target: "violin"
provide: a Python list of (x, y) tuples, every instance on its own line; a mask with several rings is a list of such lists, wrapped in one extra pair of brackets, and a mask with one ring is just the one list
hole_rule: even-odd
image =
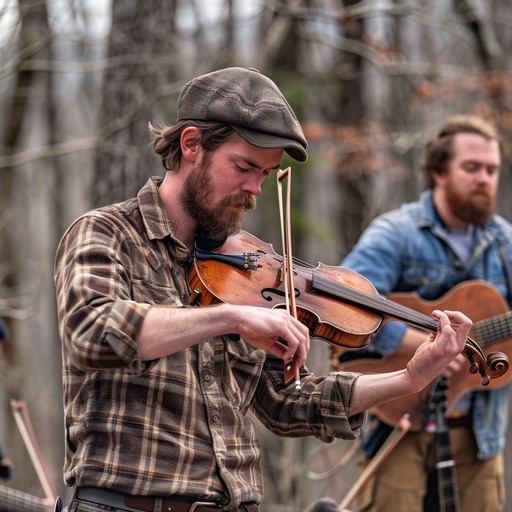
[[(438, 320), (392, 301), (380, 295), (369, 280), (351, 269), (319, 263), (316, 267), (294, 262), (293, 268), (294, 294), (299, 321), (308, 327), (311, 337), (320, 339), (330, 344), (349, 349), (360, 349), (366, 347), (385, 320), (398, 320), (427, 331), (437, 332)], [(283, 268), (283, 258), (272, 247), (244, 230), (222, 242), (197, 239), (193, 261), (188, 274), (191, 293), (190, 303), (204, 306), (219, 303), (225, 303), (273, 308), (286, 308)], [(467, 338), (463, 352), (470, 364), (469, 373), (480, 373), (484, 387), (492, 379), (500, 377), (509, 369), (508, 357), (503, 352), (492, 352), (486, 357), (474, 339)]]

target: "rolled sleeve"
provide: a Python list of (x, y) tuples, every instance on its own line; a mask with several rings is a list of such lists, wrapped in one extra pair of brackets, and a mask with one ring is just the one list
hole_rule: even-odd
[(132, 301), (124, 301), (118, 300), (114, 304), (109, 317), (105, 326), (105, 341), (116, 355), (120, 358), (132, 373), (140, 373), (147, 367), (147, 363), (141, 361), (137, 347), (136, 340), (145, 316), (151, 305), (136, 303)]
[(115, 228), (103, 219), (91, 217), (85, 217), (71, 227), (62, 239), (56, 257), (56, 282), (61, 336), (67, 347), (71, 362), (82, 371), (124, 367), (134, 371), (141, 371), (143, 366), (138, 355), (136, 339), (150, 304), (136, 302), (132, 296), (130, 258), (122, 234), (115, 232)]
[(269, 371), (269, 360), (275, 359), (269, 356), (266, 365), (266, 374), (259, 380), (258, 395), (253, 403), (253, 409), (260, 421), (271, 431), (277, 435), (287, 437), (303, 437), (312, 435), (324, 442), (331, 442), (337, 438), (349, 440), (354, 439), (359, 435), (366, 419), (366, 413), (350, 414), (353, 403), (354, 389), (360, 374), (349, 372), (333, 372), (326, 376), (319, 376), (309, 373), (301, 374), (301, 389), (297, 390), (293, 385), (285, 387), (283, 383), (282, 369)]
[(360, 374), (345, 372), (332, 373), (326, 380), (322, 392), (320, 406), (320, 413), (325, 425), (326, 437), (319, 431), (317, 436), (324, 441), (332, 441), (333, 437), (348, 440), (354, 439), (359, 436), (367, 417), (366, 413), (351, 414), (350, 410), (353, 404), (353, 400), (354, 390)]

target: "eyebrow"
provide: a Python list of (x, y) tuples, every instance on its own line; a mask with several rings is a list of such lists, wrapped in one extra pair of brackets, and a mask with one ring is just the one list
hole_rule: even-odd
[(486, 167), (499, 167), (501, 166), (501, 162), (496, 162), (498, 163), (492, 162), (490, 163), (482, 162), (482, 160), (473, 158), (467, 158), (469, 159), (462, 160), (462, 165), (468, 164), (475, 165), (482, 165)]
[[(240, 158), (249, 166), (258, 169), (262, 170), (266, 170), (267, 169), (262, 169), (257, 163), (241, 155), (240, 154)], [(281, 163), (280, 161), (274, 166), (267, 168), (272, 170), (276, 170), (280, 167)]]

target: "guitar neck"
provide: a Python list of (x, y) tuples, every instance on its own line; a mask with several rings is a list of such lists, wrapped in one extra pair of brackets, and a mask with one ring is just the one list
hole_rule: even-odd
[(46, 505), (42, 499), (27, 493), (4, 486), (0, 486), (0, 510), (4, 512), (48, 512), (54, 509)]
[(455, 463), (451, 451), (449, 433), (446, 418), (446, 402), (448, 386), (448, 381), (444, 378), (439, 378), (436, 383), (432, 391), (430, 406), (435, 418), (435, 446), (438, 502), (440, 512), (459, 512), (460, 510), (458, 495), (458, 489), (455, 468)]
[(505, 340), (512, 338), (512, 312), (506, 312), (506, 313), (475, 322), (472, 329), (472, 334), (478, 341), (481, 345), (486, 346), (490, 345), (495, 342)]
[(437, 460), (436, 464), (438, 485), (438, 493), (440, 512), (459, 512), (460, 508), (458, 496), (458, 490), (455, 472), (455, 464), (451, 453), (449, 441), (448, 429), (442, 429), (436, 433), (436, 440)]

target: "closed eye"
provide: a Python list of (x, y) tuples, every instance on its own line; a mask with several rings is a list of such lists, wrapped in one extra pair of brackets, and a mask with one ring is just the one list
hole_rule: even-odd
[(243, 167), (237, 164), (235, 164), (235, 166), (238, 172), (245, 173), (249, 172), (250, 169), (248, 168)]

